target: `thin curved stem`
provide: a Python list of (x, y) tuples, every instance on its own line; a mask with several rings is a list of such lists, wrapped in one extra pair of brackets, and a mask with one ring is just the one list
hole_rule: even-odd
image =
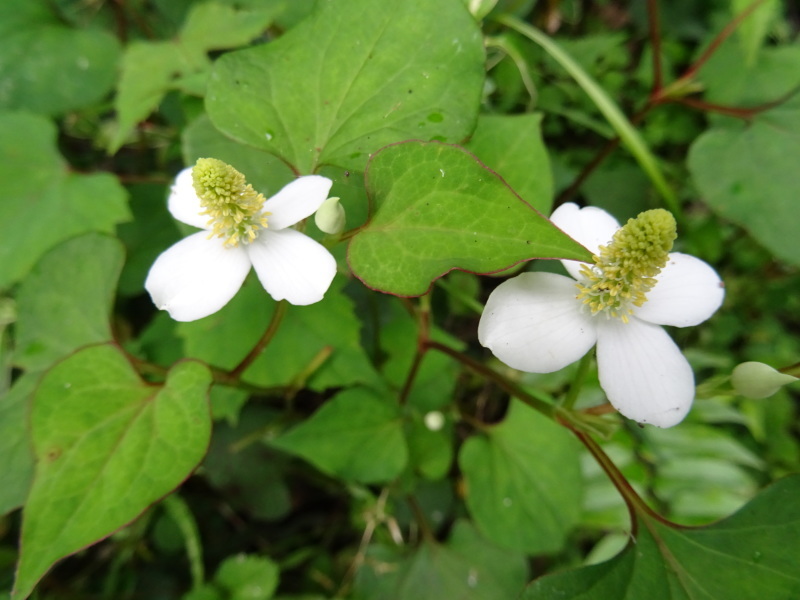
[(175, 523), (183, 536), (189, 561), (192, 584), (192, 589), (199, 589), (204, 583), (205, 577), (202, 553), (202, 547), (197, 522), (188, 505), (178, 494), (172, 494), (164, 498), (162, 504), (168, 514)]
[(418, 322), (417, 343), (412, 363), (399, 396), (399, 404), (405, 404), (416, 379), (421, 364), (427, 351), (430, 329), (430, 295), (426, 294), (420, 298), (420, 307), (414, 312)]
[(573, 428), (569, 424), (565, 424), (589, 451), (612, 482), (619, 492), (627, 506), (631, 518), (632, 534), (635, 535), (638, 527), (639, 517), (643, 517), (645, 521), (650, 518), (666, 524), (670, 524), (666, 519), (652, 510), (633, 488), (626, 478), (602, 448), (589, 434)]
[(433, 340), (428, 340), (427, 346), (450, 356), (485, 378), (492, 381), (507, 393), (523, 402), (535, 410), (554, 420), (556, 414), (555, 405), (542, 399), (536, 397), (490, 368), (460, 352)]
[(663, 77), (661, 61), (661, 44), (660, 21), (658, 0), (647, 0), (647, 7), (648, 19), (653, 65), (653, 78), (652, 95), (654, 95), (662, 89), (663, 83)]
[(248, 354), (229, 374), (233, 380), (238, 380), (244, 372), (256, 359), (266, 347), (274, 336), (287, 311), (288, 305), (285, 300), (281, 300), (277, 304), (272, 316), (271, 320), (265, 332), (253, 348)]
[(686, 81), (692, 79), (694, 76), (714, 54), (722, 43), (738, 28), (741, 23), (767, 0), (756, 0), (732, 19), (712, 41), (697, 60), (685, 71), (678, 81)]

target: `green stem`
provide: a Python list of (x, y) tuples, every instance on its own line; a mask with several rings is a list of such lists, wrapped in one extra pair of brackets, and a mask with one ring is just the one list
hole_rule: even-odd
[(417, 343), (412, 363), (399, 396), (399, 402), (402, 406), (406, 402), (418, 373), (420, 366), (427, 350), (430, 331), (430, 294), (426, 294), (420, 298), (420, 304), (419, 308), (416, 312), (416, 316), (418, 323)]
[(660, 522), (670, 524), (663, 517), (652, 510), (633, 488), (626, 478), (598, 443), (587, 433), (572, 428), (567, 425), (593, 456), (617, 489), (622, 497), (628, 508), (631, 519), (632, 534), (635, 535), (640, 518), (646, 522), (649, 517)]
[(274, 336), (286, 313), (288, 305), (285, 300), (281, 300), (277, 304), (272, 316), (271, 320), (265, 332), (253, 348), (248, 354), (234, 369), (230, 371), (230, 375), (234, 380), (238, 380), (247, 368), (252, 364), (265, 348)]
[(719, 47), (738, 27), (738, 26), (767, 0), (755, 0), (739, 14), (734, 17), (712, 41), (701, 55), (683, 74), (678, 81), (686, 81), (691, 79), (713, 55)]
[(205, 577), (202, 556), (202, 548), (197, 523), (186, 502), (176, 494), (172, 494), (163, 499), (163, 505), (167, 513), (177, 525), (185, 540), (187, 554), (189, 561), (193, 589), (199, 589), (204, 583)]
[(490, 368), (458, 351), (433, 340), (429, 340), (426, 345), (452, 357), (488, 380), (492, 381), (507, 393), (523, 402), (535, 410), (550, 418), (555, 420), (555, 405), (541, 398), (536, 397)]
[(682, 220), (682, 209), (675, 194), (666, 181), (653, 155), (638, 132), (617, 105), (582, 67), (546, 34), (510, 15), (500, 15), (498, 21), (523, 35), (541, 47), (568, 72), (595, 104), (650, 179), (662, 197), (666, 205), (678, 220)]

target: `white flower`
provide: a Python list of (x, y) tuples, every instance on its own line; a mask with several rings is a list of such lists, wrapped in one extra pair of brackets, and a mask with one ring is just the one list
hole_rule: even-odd
[[(599, 381), (611, 404), (623, 415), (638, 422), (667, 428), (679, 423), (690, 409), (694, 396), (694, 376), (689, 364), (661, 325), (684, 327), (705, 322), (720, 306), (724, 297), (724, 286), (716, 272), (707, 263), (683, 253), (668, 253), (674, 236), (674, 221), (667, 211), (647, 211), (621, 229), (618, 222), (603, 210), (590, 207), (581, 209), (571, 202), (558, 208), (550, 218), (559, 227), (594, 253), (596, 264), (561, 261), (573, 279), (553, 273), (524, 273), (499, 285), (489, 297), (478, 328), (479, 341), (511, 368), (537, 373), (554, 372), (581, 358), (596, 344)], [(627, 279), (616, 276), (626, 268)]]
[(204, 230), (185, 238), (161, 254), (150, 269), (145, 286), (158, 308), (165, 310), (177, 321), (193, 321), (215, 313), (228, 303), (240, 288), (252, 266), (265, 290), (276, 300), (285, 299), (294, 305), (307, 305), (320, 301), (331, 284), (336, 271), (336, 261), (325, 247), (291, 226), (313, 214), (325, 200), (332, 184), (330, 179), (314, 175), (301, 177), (293, 181), (268, 200), (245, 183), (244, 175), (217, 159), (200, 159), (195, 167), (185, 169), (177, 176), (168, 200), (168, 208), (176, 219)]

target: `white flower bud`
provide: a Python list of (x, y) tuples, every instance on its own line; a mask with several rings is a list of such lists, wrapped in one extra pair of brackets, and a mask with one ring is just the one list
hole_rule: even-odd
[(432, 411), (425, 414), (424, 419), (425, 426), (431, 431), (438, 431), (442, 429), (445, 423), (445, 418), (443, 414), (439, 411)]
[(337, 234), (344, 230), (346, 216), (344, 209), (339, 202), (340, 198), (336, 197), (332, 197), (325, 200), (325, 201), (315, 213), (315, 222), (318, 228), (325, 233), (330, 234)]
[(736, 366), (731, 375), (731, 382), (736, 393), (748, 398), (757, 399), (766, 398), (777, 392), (782, 386), (797, 380), (794, 376), (782, 373), (763, 363), (750, 361), (742, 363)]

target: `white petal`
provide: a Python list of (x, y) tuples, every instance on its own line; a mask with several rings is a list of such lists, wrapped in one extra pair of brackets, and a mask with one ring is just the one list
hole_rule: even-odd
[(479, 343), (491, 350), (495, 356), (510, 367), (527, 372), (546, 373), (558, 370), (579, 359), (589, 351), (596, 341), (595, 319), (580, 310), (581, 304), (576, 298), (577, 291), (574, 281), (565, 276), (548, 273), (524, 273), (503, 283), (492, 292), (481, 317), (478, 330)]
[(311, 215), (318, 209), (327, 198), (328, 193), (332, 185), (332, 181), (328, 178), (316, 175), (309, 175), (297, 179), (288, 184), (275, 195), (266, 201), (263, 210), (272, 214), (268, 218), (268, 228), (275, 230), (280, 230), (290, 226)]
[(647, 301), (633, 312), (636, 317), (655, 324), (684, 327), (696, 325), (710, 318), (722, 304), (725, 294), (724, 285), (716, 271), (704, 261), (690, 255), (679, 253), (670, 253), (667, 264), (657, 277), (658, 282), (647, 295)]
[(240, 247), (226, 248), (220, 239), (207, 239), (208, 233), (203, 230), (180, 241), (160, 255), (152, 266), (144, 285), (158, 309), (167, 310), (176, 321), (193, 321), (217, 312), (236, 294), (250, 270), (250, 262), (246, 254)]
[(693, 401), (695, 389), (692, 369), (678, 348), (669, 336), (661, 327), (632, 318), (628, 324), (616, 319), (604, 320), (598, 319), (597, 359), (600, 383), (612, 405), (623, 415), (640, 423), (647, 423), (662, 427), (670, 427), (680, 422), (688, 412)]
[(285, 299), (293, 305), (307, 305), (320, 301), (329, 287), (336, 273), (336, 260), (326, 248), (306, 235), (293, 229), (285, 229), (278, 231), (267, 229), (251, 244), (245, 247), (259, 279), (266, 290), (275, 300)]
[[(587, 248), (594, 254), (598, 253), (600, 245), (607, 245), (612, 239), (614, 234), (620, 227), (618, 221), (604, 210), (594, 207), (579, 208), (575, 203), (566, 203), (555, 210), (551, 216), (551, 221), (564, 232)], [(569, 273), (577, 279), (581, 279), (579, 273), (583, 263), (573, 261), (561, 261)]]
[(207, 224), (209, 220), (209, 216), (200, 214), (204, 210), (193, 186), (192, 171), (192, 166), (181, 171), (176, 178), (172, 186), (168, 200), (168, 209), (174, 218), (192, 226), (204, 229), (208, 229)]

